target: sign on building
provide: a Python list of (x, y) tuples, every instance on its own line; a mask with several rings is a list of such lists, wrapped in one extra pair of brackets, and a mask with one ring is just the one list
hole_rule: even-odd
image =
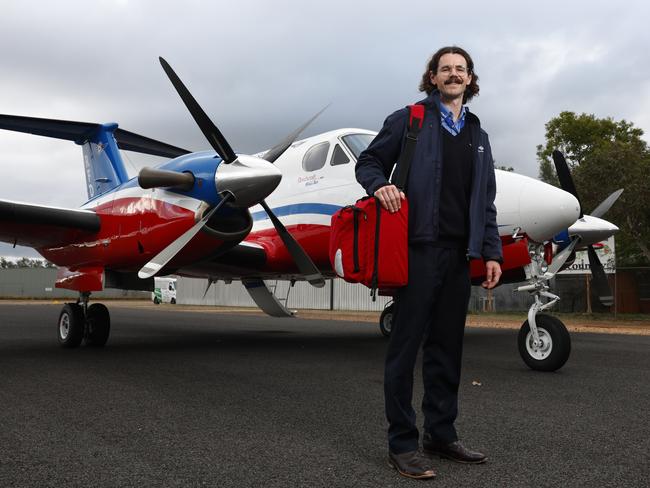
[[(614, 237), (612, 236), (606, 240), (596, 244), (594, 246), (597, 255), (603, 265), (605, 272), (611, 274), (615, 273), (615, 244)], [(561, 272), (564, 274), (591, 274), (587, 250), (577, 252), (575, 260), (571, 266)]]

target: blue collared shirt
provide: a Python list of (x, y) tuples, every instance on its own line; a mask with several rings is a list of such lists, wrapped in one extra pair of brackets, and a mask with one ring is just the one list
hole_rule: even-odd
[(454, 136), (458, 135), (464, 126), (465, 122), (466, 111), (466, 107), (464, 104), (461, 109), (460, 115), (457, 121), (454, 121), (452, 112), (440, 102), (439, 106), (441, 117), (441, 124), (450, 134)]

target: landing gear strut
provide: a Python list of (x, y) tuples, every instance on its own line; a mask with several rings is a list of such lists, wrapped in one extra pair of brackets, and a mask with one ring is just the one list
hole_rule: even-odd
[[(559, 296), (549, 292), (548, 280), (554, 276), (566, 259), (563, 255), (555, 265), (557, 269), (549, 270), (544, 261), (543, 246), (529, 242), (529, 251), (531, 258), (531, 262), (525, 269), (529, 281), (527, 285), (521, 286), (516, 291), (528, 291), (534, 298), (534, 302), (531, 306), (528, 313), (528, 319), (523, 323), (518, 335), (518, 348), (523, 361), (532, 369), (539, 371), (551, 372), (559, 369), (565, 364), (569, 357), (571, 349), (571, 341), (569, 333), (565, 325), (557, 318), (540, 312), (549, 308), (559, 301)], [(543, 297), (549, 300), (545, 303), (541, 302)], [(572, 251), (573, 246), (568, 250), (567, 255)]]
[(110, 332), (110, 316), (107, 308), (103, 304), (95, 303), (89, 306), (88, 304), (90, 292), (80, 292), (78, 301), (75, 303), (69, 303), (65, 304), (60, 314), (58, 324), (58, 340), (61, 347), (70, 348), (78, 347), (85, 338), (86, 345), (100, 347), (106, 345)]

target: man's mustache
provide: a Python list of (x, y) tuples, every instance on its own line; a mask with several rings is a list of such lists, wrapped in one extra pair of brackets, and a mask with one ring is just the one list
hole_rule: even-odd
[(451, 77), (447, 79), (444, 83), (446, 85), (453, 84), (451, 83), (458, 84), (462, 84), (463, 82), (461, 78), (457, 76), (451, 76)]

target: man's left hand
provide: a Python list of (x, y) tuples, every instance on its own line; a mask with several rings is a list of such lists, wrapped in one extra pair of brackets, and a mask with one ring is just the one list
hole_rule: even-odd
[(490, 260), (485, 263), (486, 269), (486, 281), (483, 282), (481, 286), (487, 289), (491, 289), (495, 287), (498, 283), (502, 273), (501, 268), (499, 262)]

